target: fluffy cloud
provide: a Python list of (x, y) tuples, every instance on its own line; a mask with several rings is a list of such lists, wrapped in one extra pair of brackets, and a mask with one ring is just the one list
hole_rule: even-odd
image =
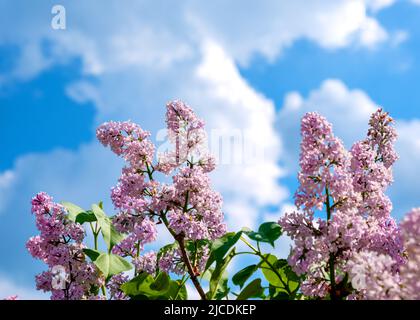
[(17, 285), (14, 281), (3, 276), (0, 276), (0, 300), (5, 298), (11, 296), (17, 295), (19, 300), (35, 300), (46, 299), (45, 294), (42, 293), (33, 289), (28, 288), (23, 286)]
[(219, 43), (234, 61), (246, 63), (256, 54), (260, 54), (272, 60), (279, 55), (283, 49), (289, 46), (298, 39), (309, 39), (326, 48), (339, 48), (355, 44), (371, 47), (388, 39), (389, 35), (370, 12), (379, 10), (392, 4), (392, 0), (352, 0), (282, 1), (276, 0), (260, 2), (250, 1), (216, 1), (208, 2), (184, 1), (156, 3), (129, 0), (122, 3), (116, 0), (108, 1), (105, 6), (101, 1), (61, 1), (67, 12), (67, 29), (57, 31), (50, 27), (52, 0), (41, 3), (30, 3), (22, 1), (5, 1), (0, 4), (0, 20), (7, 26), (13, 26), (13, 35), (9, 33), (10, 27), (0, 29), (0, 44), (9, 44), (21, 46), (19, 60), (11, 76), (15, 78), (28, 78), (56, 63), (64, 63), (73, 57), (81, 57), (84, 63), (84, 72), (97, 75), (130, 66), (153, 66), (153, 69), (164, 68), (169, 65), (183, 61), (194, 56), (202, 39), (211, 39)]
[(365, 1), (368, 8), (374, 11), (377, 11), (383, 9), (392, 5), (397, 1), (395, 0), (367, 0)]
[(379, 3), (384, 1), (375, 1), (376, 5), (371, 1), (348, 1), (344, 0), (310, 1), (300, 0), (296, 1), (267, 1), (263, 2), (247, 1), (215, 1), (204, 3), (194, 3), (189, 12), (189, 16), (200, 32), (209, 34), (216, 39), (240, 62), (246, 63), (253, 53), (259, 53), (270, 59), (275, 58), (284, 48), (290, 46), (296, 39), (305, 38), (311, 40), (326, 48), (339, 48), (354, 44), (359, 44), (370, 47), (387, 39), (388, 35), (375, 19), (367, 14), (367, 7), (380, 8)]
[[(306, 99), (296, 92), (292, 92), (286, 95), (284, 104), (278, 116), (278, 126), (285, 144), (285, 149), (289, 151), (282, 156), (291, 175), (296, 173), (299, 149), (299, 127), (300, 119), (305, 112), (316, 111), (323, 115), (332, 123), (335, 134), (342, 139), (348, 148), (356, 141), (362, 139), (367, 131), (370, 114), (379, 108), (364, 91), (357, 89), (349, 89), (341, 80), (329, 79), (324, 81), (318, 89), (311, 91)], [(394, 166), (394, 176), (395, 182), (389, 193), (394, 203), (395, 210), (394, 215), (399, 218), (410, 208), (420, 204), (417, 199), (420, 199), (420, 183), (414, 173), (418, 170), (417, 165), (420, 160), (420, 120), (405, 121), (396, 119), (396, 125), (399, 136), (396, 146), (400, 158)]]
[[(131, 80), (121, 82), (121, 78), (106, 77), (95, 86), (88, 83), (76, 83), (69, 87), (70, 94), (78, 101), (96, 100), (98, 109), (97, 123), (111, 119), (133, 119), (155, 133), (164, 125), (164, 102), (168, 97), (181, 97), (190, 103), (207, 122), (211, 146), (216, 151), (224, 147), (225, 153), (220, 154), (220, 167), (212, 176), (216, 188), (225, 195), (228, 220), (232, 227), (242, 227), (233, 221), (239, 221), (253, 227), (258, 219), (258, 211), (261, 206), (279, 204), (287, 195), (286, 190), (278, 185), (277, 181), (283, 172), (277, 163), (280, 153), (280, 141), (274, 129), (275, 111), (273, 103), (254, 91), (241, 77), (234, 63), (219, 46), (213, 43), (208, 43), (202, 46), (203, 58), (194, 67), (167, 71), (171, 73), (183, 72), (182, 86), (177, 85), (179, 81), (169, 82), (165, 92), (159, 89), (168, 73), (155, 75), (163, 77), (152, 84), (137, 76), (122, 74)], [(5, 212), (24, 195), (28, 200), (31, 194), (40, 189), (53, 192), (62, 199), (70, 199), (84, 206), (108, 196), (108, 189), (116, 182), (122, 163), (116, 157), (94, 140), (91, 144), (82, 146), (76, 151), (56, 150), (50, 153), (24, 156), (17, 161), (14, 170), (15, 182), (16, 186), (5, 201)], [(263, 152), (256, 158), (250, 157), (244, 152), (237, 152), (248, 148), (252, 150), (257, 147)], [(238, 137), (237, 141), (233, 144), (230, 137)], [(132, 87), (126, 84), (136, 83)], [(114, 87), (110, 95), (110, 87)], [(247, 206), (249, 210), (242, 210)]]
[(12, 189), (12, 185), (14, 181), (15, 175), (13, 171), (9, 170), (6, 171), (0, 174), (0, 213), (2, 209), (2, 206), (4, 206), (6, 200), (7, 194), (7, 192), (11, 190)]

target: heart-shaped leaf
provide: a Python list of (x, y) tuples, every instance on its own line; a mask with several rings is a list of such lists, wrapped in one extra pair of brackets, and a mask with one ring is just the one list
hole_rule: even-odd
[(106, 253), (102, 253), (95, 259), (94, 263), (104, 275), (106, 279), (107, 278), (125, 271), (132, 269), (132, 265), (121, 257), (117, 255), (113, 254)]

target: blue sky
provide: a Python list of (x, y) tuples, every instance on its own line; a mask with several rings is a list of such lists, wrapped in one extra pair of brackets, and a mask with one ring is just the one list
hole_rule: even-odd
[[(401, 157), (395, 168), (395, 182), (389, 193), (394, 203), (394, 215), (398, 220), (413, 206), (419, 205), (420, 183), (417, 179), (417, 164), (420, 160), (420, 66), (417, 58), (420, 54), (420, 6), (413, 1), (374, 0), (296, 1), (268, 1), (257, 6), (250, 1), (214, 2), (210, 4), (188, 1), (177, 3), (127, 2), (124, 7), (117, 1), (61, 1), (66, 9), (67, 23), (65, 30), (53, 30), (50, 26), (52, 1), (29, 2), (0, 0), (0, 131), (1, 135), (0, 188), (0, 250), (6, 258), (0, 259), (0, 296), (17, 292), (25, 297), (39, 297), (33, 289), (33, 275), (44, 267), (29, 256), (24, 247), (25, 240), (35, 233), (29, 202), (32, 195), (41, 190), (51, 193), (57, 201), (68, 200), (85, 206), (103, 199), (110, 212), (109, 189), (117, 179), (122, 163), (97, 143), (94, 137), (95, 127), (103, 121), (132, 119), (156, 134), (164, 125), (164, 105), (169, 99), (180, 98), (190, 103), (207, 122), (208, 129), (239, 130), (252, 133), (248, 143), (261, 145), (266, 153), (259, 163), (222, 163), (212, 178), (216, 188), (223, 193), (227, 220), (232, 229), (245, 225), (254, 226), (264, 219), (274, 219), (291, 207), (293, 193), (296, 186), (296, 163), (299, 139), (299, 119), (305, 111), (319, 111), (329, 118), (347, 146), (364, 135), (369, 114), (380, 104), (395, 118), (400, 137), (397, 147)], [(285, 252), (289, 244), (285, 238), (278, 250)]]

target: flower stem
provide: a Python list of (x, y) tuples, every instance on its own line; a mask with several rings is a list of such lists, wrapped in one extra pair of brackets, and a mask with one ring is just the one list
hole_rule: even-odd
[(185, 246), (185, 238), (183, 234), (176, 234), (169, 226), (168, 220), (167, 219), (165, 215), (161, 215), (161, 218), (165, 225), (168, 230), (177, 242), (179, 244), (180, 252), (181, 250), (182, 259), (186, 267), (191, 280), (193, 283), (202, 300), (207, 300), (206, 294), (201, 286), (197, 276), (193, 269), (192, 265), (187, 253)]
[(176, 236), (175, 239), (178, 242), (183, 260), (187, 268), (190, 277), (194, 285), (202, 300), (207, 300), (207, 299), (206, 295), (199, 282), (196, 274), (193, 269), (192, 265), (189, 258), (185, 247), (184, 237), (182, 234)]
[[(329, 258), (329, 263), (328, 261), (329, 267), (329, 273), (330, 277), (331, 289), (330, 296), (331, 300), (337, 300), (336, 290), (335, 275), (335, 254), (331, 252), (330, 251)], [(329, 223), (332, 217), (332, 213), (330, 201), (330, 196), (328, 187), (326, 187), (326, 200), (325, 205), (326, 203), (327, 218), (327, 222)]]
[[(89, 223), (94, 237), (94, 248), (97, 252), (98, 248), (98, 239), (99, 231), (97, 221), (94, 228), (92, 222)], [(106, 292), (105, 285), (102, 285), (101, 288), (102, 293), (106, 300)]]
[(178, 287), (177, 292), (174, 298), (172, 299), (175, 300), (177, 299), (182, 287), (186, 282), (189, 278), (189, 276), (184, 275), (180, 281), (180, 283)]
[(258, 249), (256, 248), (251, 244), (243, 237), (241, 235), (241, 238), (240, 238), (249, 248), (253, 250), (255, 255), (259, 256), (270, 268), (276, 275), (279, 279), (282, 284), (283, 284), (284, 288), (290, 296), (292, 294), (290, 291), (288, 286), (283, 279), (278, 271), (274, 266), (266, 257), (260, 250), (258, 244)]

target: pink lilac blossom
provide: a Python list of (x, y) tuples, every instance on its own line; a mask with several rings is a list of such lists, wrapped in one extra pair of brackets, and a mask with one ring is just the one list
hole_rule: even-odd
[[(302, 120), (302, 137), (300, 161), (301, 170), (298, 176), (300, 184), (295, 196), (295, 204), (300, 211), (286, 214), (280, 219), (279, 223), (287, 234), (295, 241), (295, 246), (289, 257), (289, 263), (297, 274), (309, 274), (301, 289), (305, 295), (324, 297), (331, 288), (324, 275), (327, 271), (331, 254), (337, 260), (349, 246), (353, 245), (353, 237), (360, 233), (358, 225), (353, 219), (355, 215), (354, 204), (356, 197), (351, 187), (352, 178), (347, 170), (350, 160), (350, 155), (345, 149), (342, 142), (333, 135), (332, 127), (325, 118), (315, 113), (307, 113)], [(328, 207), (326, 220), (320, 219), (314, 220), (315, 212), (324, 208)], [(347, 212), (351, 217), (345, 216)]]
[(167, 273), (173, 273), (179, 275), (184, 275), (186, 271), (185, 265), (181, 257), (182, 257), (181, 253), (179, 249), (172, 249), (174, 250), (169, 250), (165, 252), (164, 253), (160, 258), (158, 262), (158, 265), (159, 269)]
[(144, 253), (144, 254), (133, 259), (133, 263), (135, 267), (136, 272), (145, 272), (149, 274), (153, 275), (156, 273), (157, 265), (157, 256), (155, 252), (153, 251), (149, 251), (151, 252)]
[[(405, 254), (406, 258), (403, 264), (399, 264), (391, 255), (379, 254), (374, 251), (363, 250), (363, 251), (353, 254), (347, 265), (348, 271), (353, 287), (358, 290), (352, 297), (354, 299), (397, 300), (401, 299), (416, 300), (420, 299), (420, 208), (416, 208), (408, 213), (400, 225), (402, 237), (404, 241)], [(394, 271), (397, 264), (399, 266), (397, 272)]]
[[(173, 248), (164, 252), (160, 258), (158, 264), (159, 269), (168, 273), (174, 273), (180, 275), (185, 274), (186, 268), (184, 263), (181, 257), (182, 257), (181, 251), (177, 248)], [(194, 271), (197, 275), (203, 272), (209, 256), (210, 251), (208, 245), (202, 245), (197, 247), (196, 252), (189, 252), (189, 258), (192, 265)]]
[(390, 216), (392, 209), (392, 203), (385, 193), (388, 186), (393, 182), (392, 171), (392, 166), (398, 158), (393, 146), (396, 140), (397, 135), (393, 126), (393, 121), (389, 114), (379, 108), (371, 117), (369, 123), (370, 127), (366, 139), (354, 144), (351, 151), (352, 155), (351, 166), (351, 170), (353, 174), (353, 184), (354, 190), (360, 194), (362, 199), (358, 205), (359, 214), (366, 218), (368, 229), (361, 241), (364, 245), (365, 249), (373, 250), (381, 254), (389, 255), (396, 261), (395, 270), (404, 262), (402, 254), (403, 247), (402, 240), (398, 226), (394, 219)]
[(142, 219), (139, 219), (134, 223), (129, 235), (118, 244), (114, 246), (112, 250), (114, 254), (118, 254), (122, 256), (129, 256), (134, 257), (140, 254), (144, 244), (150, 243), (156, 240), (157, 236), (157, 232), (155, 223), (147, 217)]
[(128, 281), (129, 281), (129, 276), (122, 273), (112, 276), (106, 286), (109, 291), (111, 301), (112, 300), (128, 300), (129, 297), (125, 295), (123, 291), (120, 289), (121, 285)]
[(179, 167), (184, 163), (194, 158), (198, 159), (197, 163), (203, 167), (206, 172), (211, 172), (214, 168), (214, 158), (207, 154), (206, 141), (206, 133), (204, 129), (204, 121), (198, 118), (190, 107), (181, 101), (175, 100), (167, 104), (166, 122), (168, 131), (168, 136), (170, 141), (174, 146), (176, 150), (170, 150), (160, 154), (156, 170), (160, 171), (168, 175), (175, 169)]
[[(186, 167), (179, 170), (179, 172), (173, 177), (173, 181), (175, 189), (175, 194), (172, 202), (179, 204), (169, 211), (169, 225), (177, 234), (184, 233), (187, 238), (193, 240), (208, 239), (213, 240), (223, 235), (226, 231), (226, 227), (223, 222), (222, 203), (221, 195), (211, 189), (209, 178), (200, 167)], [(184, 199), (188, 199), (188, 204)]]
[(399, 274), (392, 272), (392, 268), (395, 262), (389, 255), (379, 254), (377, 252), (364, 250), (354, 254), (347, 264), (347, 267), (353, 288), (357, 290), (357, 294), (353, 298), (357, 299), (380, 300), (390, 300), (399, 299), (400, 295)]
[[(206, 146), (206, 134), (204, 128), (204, 122), (196, 116), (192, 109), (183, 102), (177, 100), (167, 103), (166, 121), (169, 140), (175, 148), (160, 155), (157, 164), (153, 163), (155, 149), (149, 138), (150, 134), (131, 122), (110, 122), (102, 124), (97, 130), (97, 138), (105, 146), (110, 146), (111, 150), (127, 161), (127, 166), (123, 169), (117, 185), (111, 190), (111, 198), (116, 209), (120, 211), (112, 221), (116, 229), (128, 236), (113, 248), (114, 253), (124, 256), (130, 256), (134, 259), (139, 256), (145, 244), (155, 240), (156, 236), (155, 224), (163, 222), (171, 231), (173, 235), (180, 235), (186, 240), (216, 239), (226, 232), (226, 226), (223, 221), (222, 202), (222, 196), (213, 190), (208, 175), (216, 166), (215, 159), (208, 154)], [(172, 174), (172, 184), (159, 182), (153, 178), (156, 171), (167, 175)], [(141, 227), (144, 222), (148, 222), (145, 228)]]
[[(29, 239), (26, 245), (29, 252), (33, 257), (41, 260), (48, 265), (49, 269), (36, 276), (36, 285), (38, 290), (49, 291), (52, 299), (68, 299), (75, 300), (92, 298), (93, 294), (91, 288), (100, 286), (104, 281), (93, 264), (85, 261), (82, 241), (85, 235), (83, 227), (79, 224), (67, 219), (67, 213), (61, 205), (54, 202), (50, 196), (43, 192), (39, 192), (32, 200), (32, 212), (35, 216), (36, 220), (36, 224), (40, 234)], [(67, 280), (63, 287), (54, 286), (53, 271), (57, 267), (62, 268), (68, 274)]]
[(401, 224), (401, 228), (404, 241), (405, 251), (407, 258), (407, 262), (400, 267), (400, 272), (402, 291), (402, 297), (405, 299), (416, 300), (420, 300), (420, 208), (415, 208), (407, 214)]
[[(289, 257), (289, 263), (297, 274), (306, 274), (306, 279), (301, 287), (302, 293), (309, 296), (324, 297), (328, 295), (347, 295), (351, 292), (338, 292), (336, 287), (347, 270), (347, 261), (362, 249), (371, 250), (379, 254), (392, 256), (392, 272), (395, 273), (404, 261), (402, 253), (403, 245), (398, 226), (390, 215), (393, 206), (385, 193), (386, 189), (392, 182), (392, 165), (397, 158), (393, 147), (396, 137), (395, 130), (392, 126), (392, 118), (380, 109), (371, 116), (367, 138), (354, 144), (350, 152), (345, 149), (343, 143), (334, 136), (331, 124), (323, 117), (316, 113), (308, 113), (302, 118), (301, 131), (302, 136), (300, 160), (301, 170), (298, 175), (299, 187), (295, 195), (295, 203), (299, 211), (285, 214), (279, 221), (283, 229), (294, 241), (294, 247)], [(314, 218), (323, 209), (326, 219)]]

